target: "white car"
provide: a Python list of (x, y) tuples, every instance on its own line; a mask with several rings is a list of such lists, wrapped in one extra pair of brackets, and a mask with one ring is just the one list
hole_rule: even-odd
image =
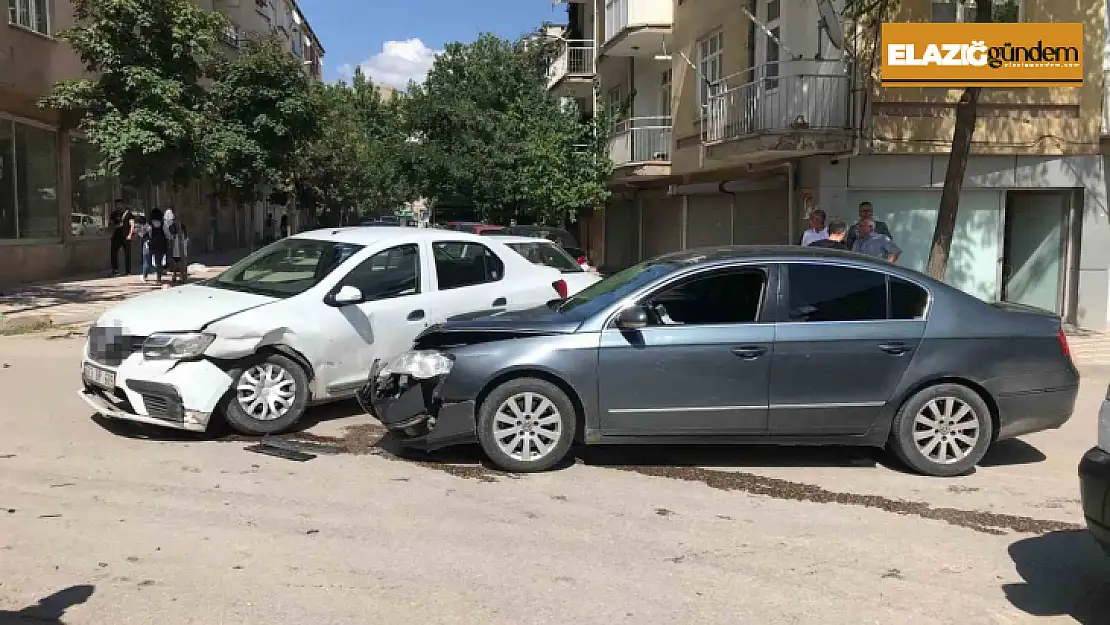
[(531, 262), (558, 270), (568, 286), (568, 295), (573, 295), (602, 279), (596, 272), (588, 271), (560, 245), (546, 239), (518, 236), (499, 236), (494, 239), (512, 249)]
[(235, 430), (251, 435), (285, 431), (300, 419), (308, 405), (352, 396), (364, 382), (375, 358), (387, 362), (411, 347), (416, 336), (430, 325), (463, 313), (534, 308), (569, 295), (569, 283), (559, 270), (533, 264), (497, 240), (465, 233), (433, 229), (380, 227), (324, 229), (298, 234), (265, 247), (207, 281), (135, 297), (106, 312), (90, 330), (82, 367), (81, 397), (103, 416), (193, 431), (205, 431), (213, 414), (220, 411)]

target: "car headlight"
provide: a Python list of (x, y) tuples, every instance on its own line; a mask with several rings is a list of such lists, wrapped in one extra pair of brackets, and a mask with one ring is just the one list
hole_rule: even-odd
[(143, 343), (142, 352), (145, 359), (182, 359), (200, 356), (215, 339), (215, 335), (203, 333), (162, 333), (149, 336)]
[(409, 375), (418, 379), (428, 379), (444, 375), (450, 372), (453, 365), (453, 358), (441, 352), (429, 350), (410, 350), (398, 357), (379, 372), (379, 377), (386, 377), (393, 374), (402, 375)]

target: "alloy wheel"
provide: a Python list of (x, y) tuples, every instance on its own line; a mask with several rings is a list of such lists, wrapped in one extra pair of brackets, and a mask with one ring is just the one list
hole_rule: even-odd
[(540, 394), (531, 392), (523, 392), (511, 396), (499, 406), (494, 415), (493, 435), (499, 449), (512, 459), (524, 462), (538, 461), (553, 452), (563, 433), (562, 417), (558, 409), (552, 401)]
[(962, 460), (972, 453), (979, 441), (980, 433), (979, 417), (972, 407), (957, 397), (946, 396), (932, 399), (924, 405), (914, 418), (913, 438), (919, 452), (930, 461), (940, 464), (952, 464)]
[(265, 363), (251, 366), (241, 374), (236, 388), (238, 402), (246, 414), (255, 419), (262, 421), (271, 421), (285, 416), (290, 410), (296, 398), (297, 388), (295, 379), (289, 371), (278, 365), (270, 363)]

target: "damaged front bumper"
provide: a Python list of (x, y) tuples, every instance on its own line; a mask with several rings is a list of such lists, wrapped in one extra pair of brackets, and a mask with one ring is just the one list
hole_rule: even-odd
[(390, 374), (380, 378), (381, 364), (375, 360), (367, 381), (355, 395), (365, 411), (384, 425), (402, 446), (429, 451), (452, 445), (470, 443), (476, 441), (475, 400), (445, 401), (439, 394), (446, 376), (442, 375), (427, 379), (417, 379), (410, 375)]

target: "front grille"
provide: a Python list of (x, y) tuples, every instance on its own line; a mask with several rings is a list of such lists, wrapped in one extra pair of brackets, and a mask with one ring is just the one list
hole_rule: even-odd
[(115, 326), (94, 326), (89, 330), (88, 356), (95, 362), (109, 366), (118, 366), (132, 354), (141, 350), (146, 337), (125, 334), (123, 328)]

